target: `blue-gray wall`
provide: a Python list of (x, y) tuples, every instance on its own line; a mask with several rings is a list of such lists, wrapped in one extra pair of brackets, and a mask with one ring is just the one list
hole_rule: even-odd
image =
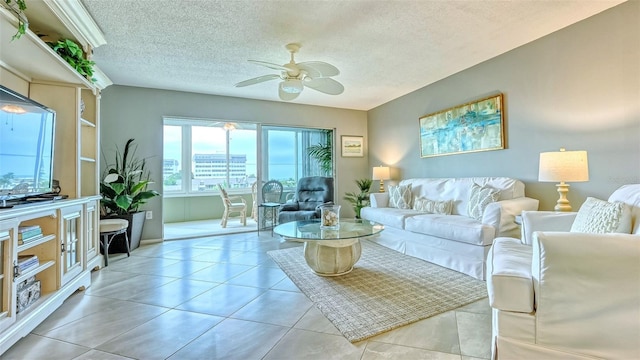
[[(368, 112), (370, 164), (385, 163), (395, 169), (395, 178), (431, 177), (509, 176), (525, 181), (527, 195), (541, 200), (541, 210), (552, 210), (558, 197), (554, 183), (537, 182), (539, 153), (564, 147), (568, 150), (587, 150), (589, 159), (590, 182), (571, 184), (569, 198), (576, 211), (587, 195), (605, 199), (621, 184), (640, 183), (640, 1), (629, 1), (585, 20), (378, 107)], [(504, 93), (506, 150), (502, 150), (425, 158), (419, 158), (418, 117), (490, 95), (498, 92)]]

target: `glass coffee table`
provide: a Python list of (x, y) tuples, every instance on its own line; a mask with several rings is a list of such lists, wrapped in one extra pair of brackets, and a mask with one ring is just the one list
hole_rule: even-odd
[(326, 276), (337, 276), (346, 274), (352, 271), (353, 267), (360, 257), (361, 253), (360, 239), (378, 234), (384, 229), (383, 225), (372, 221), (357, 219), (340, 220), (339, 227), (335, 228), (323, 228), (319, 220), (294, 221), (278, 225), (273, 229), (275, 233), (284, 237), (304, 242), (304, 254), (306, 262), (313, 271), (319, 275)]

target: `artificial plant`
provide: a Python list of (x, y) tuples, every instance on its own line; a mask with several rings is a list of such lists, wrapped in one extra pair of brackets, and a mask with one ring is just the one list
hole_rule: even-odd
[(360, 192), (358, 193), (349, 192), (345, 193), (344, 200), (345, 200), (352, 204), (354, 210), (356, 214), (355, 218), (359, 219), (360, 217), (361, 209), (369, 204), (369, 196), (370, 188), (372, 184), (372, 179), (363, 179), (355, 180)]
[(27, 8), (26, 4), (26, 0), (4, 0), (5, 4), (6, 4), (8, 9), (16, 15), (18, 19), (18, 28), (16, 33), (12, 37), (12, 41), (18, 39), (25, 34), (29, 24), (26, 16), (24, 12)]
[(85, 58), (84, 52), (78, 44), (69, 39), (62, 39), (56, 42), (48, 42), (47, 44), (79, 73), (92, 81), (96, 80), (92, 78), (93, 74), (93, 67), (96, 63)]
[(318, 163), (322, 172), (326, 175), (330, 176), (332, 172), (333, 161), (333, 156), (332, 135), (329, 130), (326, 130), (325, 143), (319, 143), (315, 145), (312, 145), (307, 148), (307, 155), (315, 159)]
[(154, 190), (148, 190), (148, 185), (154, 183), (150, 178), (150, 172), (145, 168), (146, 160), (136, 158), (135, 155), (137, 149), (137, 145), (133, 145), (134, 139), (129, 139), (126, 143), (123, 152), (116, 148), (115, 162), (106, 166), (103, 178), (100, 185), (100, 191), (102, 196), (101, 203), (104, 215), (124, 215), (137, 212), (139, 207), (148, 200), (161, 194)]

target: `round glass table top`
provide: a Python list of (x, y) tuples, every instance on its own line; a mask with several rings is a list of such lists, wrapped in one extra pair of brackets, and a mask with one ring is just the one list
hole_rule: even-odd
[(312, 241), (352, 239), (370, 236), (380, 233), (384, 229), (383, 225), (372, 221), (359, 219), (350, 219), (340, 220), (338, 228), (329, 228), (321, 227), (320, 219), (315, 220), (309, 220), (288, 222), (276, 226), (273, 231), (277, 234), (285, 237)]

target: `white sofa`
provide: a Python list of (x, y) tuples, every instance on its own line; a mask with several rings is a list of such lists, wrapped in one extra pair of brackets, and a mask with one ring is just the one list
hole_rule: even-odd
[[(386, 229), (378, 236), (371, 240), (402, 253), (422, 259), (469, 275), (484, 280), (486, 271), (486, 259), (489, 248), (496, 237), (503, 236), (519, 237), (520, 229), (514, 218), (524, 210), (538, 210), (538, 200), (525, 197), (524, 184), (518, 180), (502, 177), (478, 177), (474, 178), (424, 178), (406, 179), (399, 182), (399, 186), (411, 185), (412, 199), (423, 198), (440, 201), (453, 200), (452, 215), (428, 214), (415, 210), (389, 207), (389, 193), (371, 193), (371, 204), (361, 210), (361, 218), (384, 224)], [(488, 204), (484, 210), (481, 221), (468, 217), (467, 212), (472, 184), (489, 187), (500, 190), (498, 201)]]
[(489, 253), (487, 286), (492, 313), (492, 350), (494, 359), (640, 359), (640, 184), (622, 186), (607, 199), (613, 205), (628, 204), (628, 210), (623, 210), (618, 220), (609, 212), (592, 212), (594, 223), (616, 224), (623, 233), (593, 233), (575, 232), (575, 219), (588, 213), (589, 206), (583, 205), (577, 213), (523, 212), (523, 241), (511, 238), (497, 238)]

